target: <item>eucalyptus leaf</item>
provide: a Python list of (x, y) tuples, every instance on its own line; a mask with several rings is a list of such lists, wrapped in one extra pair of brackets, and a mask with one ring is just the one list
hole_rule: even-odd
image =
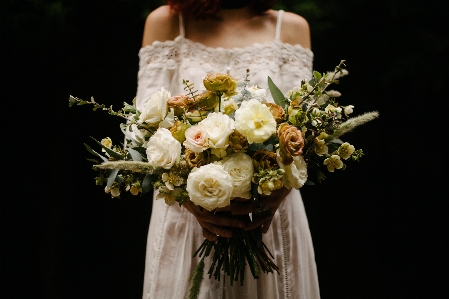
[(116, 176), (115, 181), (116, 181), (123, 184), (124, 182), (125, 184), (125, 181), (122, 176), (118, 176), (120, 175)]
[(115, 180), (119, 170), (117, 169), (113, 169), (111, 170), (110, 171), (108, 177), (106, 189), (109, 189), (112, 185)]
[(330, 141), (331, 143), (342, 144), (344, 143), (344, 141), (338, 138), (334, 139)]
[(142, 161), (142, 155), (137, 151), (131, 148), (127, 148), (127, 149), (131, 156), (134, 162), (135, 161)]
[(269, 89), (275, 103), (285, 109), (285, 101), (285, 97), (281, 91), (279, 89), (274, 83), (270, 77), (268, 75), (268, 83)]
[(265, 145), (264, 148), (265, 150), (269, 151), (274, 152), (274, 146), (271, 144), (267, 144), (269, 145)]
[(94, 141), (98, 143), (110, 156), (117, 160), (122, 160), (123, 158), (122, 156), (109, 148), (105, 146), (98, 141), (92, 137), (91, 137)]
[(95, 151), (88, 145), (84, 143), (85, 146), (88, 151), (92, 154), (99, 157), (104, 161), (107, 162), (108, 160), (108, 159)]
[(126, 129), (129, 126), (125, 124), (120, 124), (120, 128), (123, 134), (129, 139), (133, 142), (139, 144), (141, 143), (137, 141), (132, 135), (128, 133)]

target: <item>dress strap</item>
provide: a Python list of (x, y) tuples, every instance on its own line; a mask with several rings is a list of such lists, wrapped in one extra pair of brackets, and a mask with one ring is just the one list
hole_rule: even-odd
[(180, 36), (185, 37), (184, 23), (183, 18), (183, 16), (180, 12), (179, 14), (179, 28)]
[(275, 36), (275, 40), (280, 40), (281, 27), (282, 19), (282, 15), (284, 11), (283, 10), (279, 10), (277, 16), (276, 31)]

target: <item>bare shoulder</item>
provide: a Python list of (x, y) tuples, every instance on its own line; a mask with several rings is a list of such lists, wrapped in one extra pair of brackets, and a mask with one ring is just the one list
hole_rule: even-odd
[(294, 13), (289, 12), (285, 12), (282, 18), (281, 37), (281, 41), (287, 43), (294, 45), (295, 44), (299, 44), (305, 48), (311, 49), (310, 30), (309, 24), (305, 18)]
[(151, 45), (155, 41), (161, 41), (172, 40), (176, 38), (179, 34), (179, 19), (177, 14), (171, 10), (167, 4), (156, 9), (149, 14), (146, 19), (144, 30), (142, 43), (142, 47), (147, 45)]

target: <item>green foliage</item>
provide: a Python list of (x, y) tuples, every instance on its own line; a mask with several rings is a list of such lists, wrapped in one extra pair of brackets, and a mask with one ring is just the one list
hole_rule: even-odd
[(278, 106), (280, 106), (285, 109), (286, 105), (286, 100), (284, 95), (274, 83), (270, 77), (268, 75), (268, 84), (270, 92), (273, 98), (273, 99)]

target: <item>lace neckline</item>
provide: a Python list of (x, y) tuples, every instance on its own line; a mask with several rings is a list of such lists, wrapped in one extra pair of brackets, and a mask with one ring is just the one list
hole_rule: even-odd
[(174, 40), (158, 41), (154, 41), (152, 44), (144, 46), (139, 51), (150, 50), (155, 47), (160, 46), (169, 45), (173, 45), (179, 42), (184, 42), (195, 46), (196, 47), (209, 51), (224, 52), (226, 53), (231, 52), (244, 52), (255, 49), (258, 49), (262, 47), (277, 45), (280, 45), (284, 47), (294, 49), (298, 49), (305, 53), (309, 55), (313, 55), (313, 52), (309, 49), (305, 48), (299, 44), (292, 45), (292, 44), (282, 42), (278, 40), (269, 41), (264, 43), (255, 43), (251, 45), (243, 47), (235, 47), (231, 48), (215, 47), (206, 46), (200, 42), (196, 42), (189, 39), (179, 34)]

